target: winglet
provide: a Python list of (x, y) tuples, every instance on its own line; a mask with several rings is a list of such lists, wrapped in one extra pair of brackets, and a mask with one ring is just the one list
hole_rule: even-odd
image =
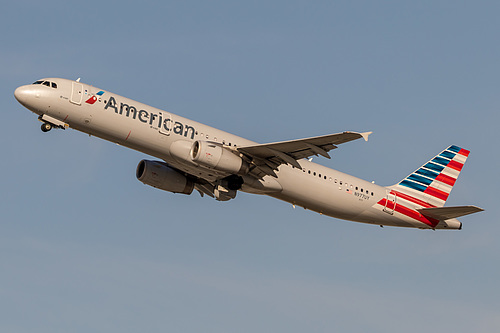
[(374, 132), (369, 131), (371, 132), (367, 132), (359, 133), (363, 138), (365, 141), (369, 141), (368, 140), (369, 135), (373, 133)]

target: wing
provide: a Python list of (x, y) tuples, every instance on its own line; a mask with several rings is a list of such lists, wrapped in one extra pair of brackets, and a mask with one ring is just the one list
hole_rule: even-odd
[(320, 155), (330, 159), (328, 152), (333, 149), (337, 148), (337, 145), (364, 137), (366, 142), (369, 135), (373, 132), (368, 132), (360, 133), (347, 131), (347, 132), (309, 138), (256, 145), (238, 147), (237, 150), (248, 157), (256, 167), (266, 174), (277, 176), (274, 172), (280, 164), (288, 164), (300, 169), (301, 168), (297, 160), (316, 155)]

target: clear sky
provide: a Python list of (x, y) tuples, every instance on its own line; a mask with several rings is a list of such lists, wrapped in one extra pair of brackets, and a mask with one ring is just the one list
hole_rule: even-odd
[[(500, 28), (500, 5), (498, 1), (91, 1), (19, 1), (5, 3), (0, 14), (0, 92), (3, 118), (0, 206), (0, 331), (21, 333), (100, 332), (492, 332), (500, 330), (499, 186)], [(487, 211), (462, 218), (462, 231), (426, 231), (373, 226), (329, 218), (271, 198), (240, 193), (234, 201), (221, 203), (194, 193), (190, 196), (167, 193), (144, 185), (135, 179), (135, 166), (145, 155), (72, 130), (42, 133), (36, 116), (14, 101), (13, 89), (46, 76), (76, 79), (262, 143), (354, 130), (374, 132), (369, 141), (349, 142), (333, 152), (331, 160), (316, 157), (314, 161), (383, 185), (396, 183), (452, 143), (472, 151), (447, 205), (476, 204)]]

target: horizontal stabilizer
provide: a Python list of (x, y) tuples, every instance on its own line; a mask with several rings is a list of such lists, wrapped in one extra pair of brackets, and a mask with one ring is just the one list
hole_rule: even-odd
[(475, 206), (456, 206), (454, 207), (442, 207), (428, 208), (416, 209), (423, 215), (428, 216), (437, 219), (441, 220), (445, 220), (459, 217), (470, 214), (480, 212), (485, 210)]

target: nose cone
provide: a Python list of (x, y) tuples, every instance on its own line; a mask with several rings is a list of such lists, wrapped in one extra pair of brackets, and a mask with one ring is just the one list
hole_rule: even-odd
[(18, 88), (14, 91), (14, 95), (19, 103), (20, 103), (26, 108), (33, 111), (40, 106), (40, 97), (41, 93), (38, 87), (31, 85), (26, 86), (22, 86)]
[(34, 94), (30, 86), (21, 86), (16, 89), (14, 93), (15, 98), (19, 101), (18, 102), (25, 106), (28, 104), (30, 99), (34, 97)]

